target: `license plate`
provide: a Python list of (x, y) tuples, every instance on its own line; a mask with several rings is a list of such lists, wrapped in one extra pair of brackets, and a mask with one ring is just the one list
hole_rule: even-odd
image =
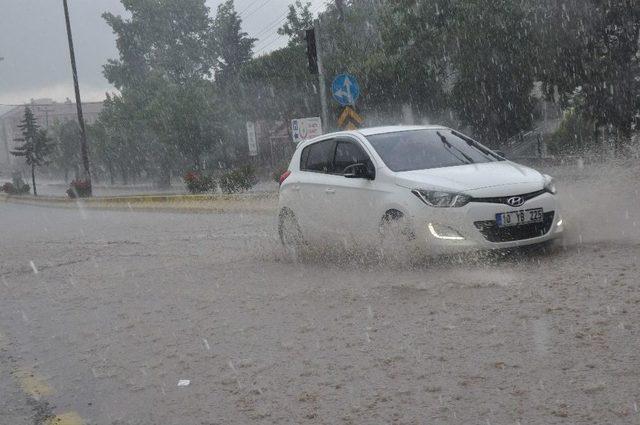
[(543, 222), (543, 208), (536, 208), (534, 209), (520, 210), (496, 214), (496, 222), (498, 227), (506, 227), (523, 225), (531, 223)]

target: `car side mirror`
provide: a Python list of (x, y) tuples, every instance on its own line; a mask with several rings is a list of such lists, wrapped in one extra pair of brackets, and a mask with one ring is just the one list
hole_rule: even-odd
[(371, 163), (370, 165), (363, 163), (357, 163), (347, 166), (344, 170), (342, 175), (346, 178), (362, 178), (371, 180), (375, 179), (375, 172)]

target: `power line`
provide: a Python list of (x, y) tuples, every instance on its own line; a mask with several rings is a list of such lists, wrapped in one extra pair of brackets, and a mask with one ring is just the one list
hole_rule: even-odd
[[(288, 9), (286, 12), (274, 21), (270, 23), (253, 36), (256, 38), (274, 28), (278, 26), (282, 22), (286, 20), (289, 12)], [(272, 41), (265, 44), (266, 41), (271, 39), (274, 35), (272, 34), (266, 38), (260, 41), (260, 42), (256, 48), (257, 49), (256, 54), (262, 53), (265, 49), (275, 43), (278, 39), (277, 37)], [(323, 5), (321, 4), (311, 11), (312, 15), (315, 15)], [(282, 36), (276, 32), (275, 35)]]
[(280, 23), (286, 19), (286, 12), (285, 14), (280, 16), (275, 20), (270, 23), (255, 34), (254, 36), (257, 37), (261, 36), (261, 35), (266, 33), (275, 27), (277, 27)]
[(250, 6), (252, 6), (258, 2), (260, 0), (253, 0), (253, 1), (239, 12), (238, 13), (239, 16), (242, 16), (243, 12), (244, 13), (252, 7)]
[[(257, 37), (272, 29), (278, 25), (288, 17), (289, 10), (288, 6), (286, 11), (273, 21), (268, 24), (252, 36)], [(323, 5), (321, 4), (311, 11), (311, 14), (314, 15)]]
[(257, 46), (255, 47), (259, 50), (269, 41), (273, 39), (274, 37), (283, 36), (283, 35), (276, 32), (273, 32), (264, 38), (260, 40)]
[(255, 53), (257, 55), (261, 53), (267, 49), (270, 46), (276, 42), (280, 40), (281, 37), (285, 37), (282, 35), (280, 35), (278, 34), (279, 37), (277, 37), (270, 42), (263, 46), (260, 50)]
[(245, 19), (253, 15), (254, 14), (268, 3), (271, 0), (266, 0), (258, 6), (252, 11), (243, 17)]
[[(255, 34), (254, 33), (254, 37), (258, 37), (263, 34), (276, 27), (283, 21), (288, 17), (289, 10), (288, 10), (283, 14), (281, 15), (273, 21), (268, 24)], [(323, 5), (321, 5), (317, 7), (312, 11), (312, 15), (316, 13), (320, 8)]]

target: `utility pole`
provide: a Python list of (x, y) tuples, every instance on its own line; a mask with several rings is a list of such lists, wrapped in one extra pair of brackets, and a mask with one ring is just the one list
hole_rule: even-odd
[(81, 136), (81, 154), (84, 170), (84, 177), (89, 186), (88, 191), (90, 197), (92, 193), (91, 176), (89, 162), (85, 124), (83, 116), (80, 92), (79, 88), (77, 71), (74, 50), (67, 0), (63, 0), (63, 4), (65, 17), (68, 40), (70, 55), (70, 59), (73, 77), (78, 120)]
[(326, 87), (322, 57), (323, 56), (322, 49), (320, 26), (320, 19), (315, 19), (315, 35), (316, 45), (317, 61), (319, 85), (323, 130), (325, 133), (329, 131), (329, 122), (328, 105)]

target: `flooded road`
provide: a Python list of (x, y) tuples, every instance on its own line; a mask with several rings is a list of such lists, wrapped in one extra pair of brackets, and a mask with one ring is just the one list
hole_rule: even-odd
[(2, 223), (0, 255), (0, 424), (42, 424), (55, 416), (71, 424), (79, 423), (112, 425), (326, 423), (467, 424), (634, 423), (638, 421), (640, 355), (638, 350), (640, 314), (640, 218), (636, 171), (603, 170), (588, 177), (573, 174), (561, 176), (560, 187), (569, 229), (565, 240), (547, 252), (513, 253), (480, 259), (471, 257), (415, 265), (362, 263), (356, 260), (337, 265), (319, 258), (296, 264), (283, 260), (275, 236), (275, 214), (179, 214), (56, 209), (0, 203)]

